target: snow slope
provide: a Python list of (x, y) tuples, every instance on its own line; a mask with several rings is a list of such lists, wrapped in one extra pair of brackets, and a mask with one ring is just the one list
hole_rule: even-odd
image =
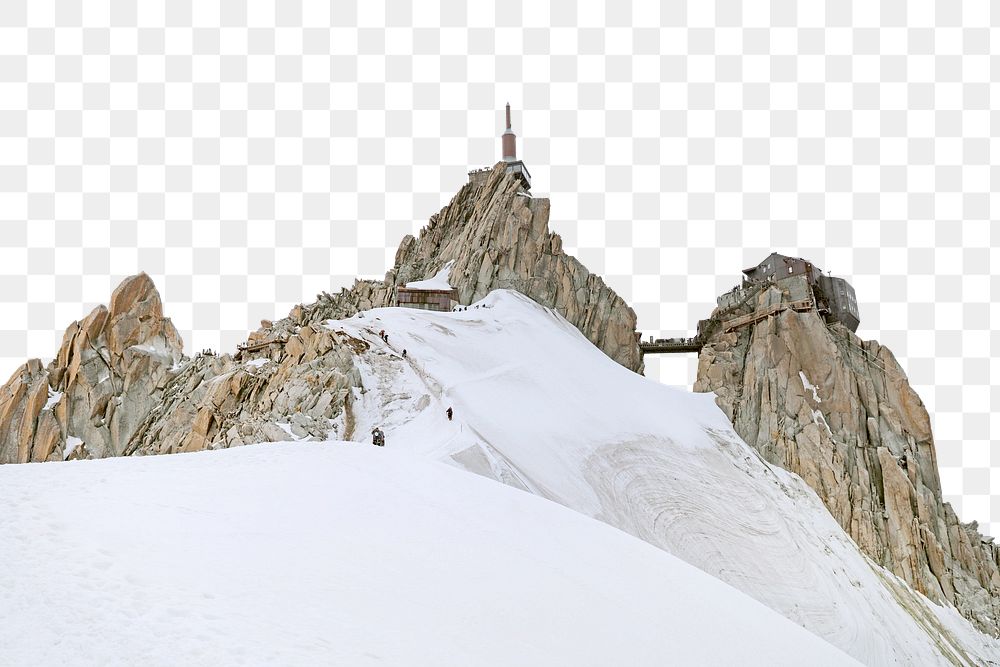
[[(463, 312), (441, 313), (392, 308), (369, 311), (360, 317), (326, 324), (369, 341), (373, 351), (359, 357), (366, 390), (355, 395), (353, 440), (366, 441), (374, 425), (385, 430), (387, 447), (427, 455), (506, 482), (609, 523), (724, 580), (868, 664), (1000, 664), (1000, 644), (976, 631), (954, 611), (935, 605), (862, 555), (801, 478), (767, 464), (737, 436), (711, 396), (680, 392), (638, 376), (611, 361), (557, 314), (514, 292), (498, 291)], [(392, 345), (385, 344), (375, 333), (385, 328)], [(455, 421), (447, 421), (445, 408), (454, 407)]]
[(0, 560), (8, 569), (0, 584), (0, 664), (78, 664), (123, 665), (313, 664), (360, 665), (800, 665), (857, 664), (838, 650), (750, 598), (663, 551), (556, 504), (400, 450), (343, 443), (279, 443), (192, 454), (0, 467)]
[(413, 281), (406, 284), (405, 287), (411, 289), (436, 290), (450, 290), (452, 287), (449, 282), (449, 277), (451, 268), (454, 262), (450, 261), (439, 271), (431, 278), (419, 281)]

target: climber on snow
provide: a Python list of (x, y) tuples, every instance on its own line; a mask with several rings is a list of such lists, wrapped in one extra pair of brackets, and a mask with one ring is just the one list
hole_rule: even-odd
[(384, 446), (385, 442), (384, 435), (380, 428), (377, 427), (372, 430), (373, 445), (378, 446)]
[(449, 407), (446, 412), (448, 420), (451, 421), (453, 417), (453, 408)]

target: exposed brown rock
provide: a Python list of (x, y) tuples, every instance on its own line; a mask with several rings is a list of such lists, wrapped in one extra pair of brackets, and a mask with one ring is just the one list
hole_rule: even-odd
[(342, 412), (352, 388), (362, 386), (354, 361), (355, 354), (365, 351), (368, 346), (342, 333), (331, 331), (321, 324), (309, 324), (286, 336), (273, 331), (261, 332), (261, 341), (277, 341), (233, 356), (203, 355), (189, 361), (165, 389), (161, 402), (147, 414), (144, 422), (138, 427), (126, 453), (154, 454), (228, 447), (251, 443), (295, 439), (322, 439), (344, 435)]
[(0, 410), (0, 463), (62, 459), (67, 436), (77, 437), (84, 441), (91, 457), (120, 456), (138, 424), (157, 401), (182, 354), (182, 343), (174, 326), (163, 314), (159, 295), (151, 279), (145, 273), (123, 280), (111, 295), (110, 308), (98, 305), (86, 318), (69, 326), (54, 360), (44, 370), (36, 359), (17, 370), (0, 392), (6, 403)]
[(432, 217), (418, 237), (405, 236), (396, 252), (395, 265), (381, 282), (361, 281), (336, 296), (321, 295), (316, 304), (294, 308), (289, 319), (296, 322), (343, 318), (373, 307), (395, 305), (395, 289), (409, 282), (433, 277), (447, 262), (453, 262), (448, 282), (459, 291), (459, 302), (467, 305), (500, 288), (513, 289), (560, 313), (608, 356), (633, 371), (642, 371), (642, 359), (636, 336), (636, 314), (601, 278), (563, 251), (561, 238), (548, 230), (550, 200), (530, 197), (521, 190), (518, 178), (505, 173), (504, 164), (499, 163), (481, 185), (466, 184), (445, 208)]
[[(1000, 632), (1000, 553), (995, 545), (985, 542), (972, 525), (961, 524), (950, 505), (942, 500), (935, 450), (928, 413), (891, 352), (874, 341), (863, 341), (841, 325), (828, 326), (816, 311), (783, 311), (756, 324), (727, 333), (717, 329), (700, 354), (696, 391), (715, 392), (718, 404), (734, 424), (735, 430), (770, 462), (799, 474), (817, 493), (833, 515), (865, 553), (934, 601), (948, 600), (980, 629), (995, 636)], [(759, 310), (782, 298), (773, 286), (760, 294), (756, 306)]]

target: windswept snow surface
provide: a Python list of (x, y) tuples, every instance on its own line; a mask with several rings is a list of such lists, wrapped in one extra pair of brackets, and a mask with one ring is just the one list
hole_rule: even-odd
[(406, 288), (414, 289), (433, 290), (451, 290), (452, 288), (448, 281), (451, 268), (454, 262), (450, 261), (436, 274), (432, 278), (424, 280), (410, 282), (405, 285)]
[[(767, 464), (739, 438), (711, 396), (678, 391), (643, 378), (611, 361), (561, 317), (518, 293), (500, 290), (462, 312), (442, 313), (394, 308), (376, 309), (349, 320), (327, 323), (369, 341), (373, 349), (359, 358), (366, 391), (354, 395), (355, 440), (364, 440), (376, 424), (385, 430), (387, 449), (409, 451), (446, 461), (553, 500), (626, 531), (722, 579), (870, 665), (1000, 664), (1000, 643), (977, 632), (954, 611), (933, 604), (865, 557), (829, 514), (815, 493), (797, 476)], [(378, 339), (381, 328), (390, 334), (391, 345)], [(445, 417), (446, 407), (454, 408), (454, 422)]]
[(187, 665), (278, 664), (478, 666), (489, 665), (835, 665), (858, 664), (833, 647), (745, 595), (672, 556), (601, 523), (537, 497), (405, 452), (348, 443), (277, 443), (193, 454), (0, 467), (0, 561), (9, 566), (0, 586), (0, 664)]

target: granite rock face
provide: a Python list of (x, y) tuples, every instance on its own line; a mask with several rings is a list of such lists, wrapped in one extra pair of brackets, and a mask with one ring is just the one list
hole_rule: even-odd
[(177, 376), (167, 385), (160, 403), (148, 412), (124, 454), (160, 454), (222, 448), (252, 443), (294, 440), (351, 439), (350, 406), (352, 388), (362, 386), (354, 362), (355, 356), (367, 350), (368, 343), (318, 324), (308, 324), (282, 333), (270, 328), (262, 328), (250, 336), (246, 347), (234, 355), (201, 355), (183, 364)]
[[(98, 306), (85, 318), (68, 326), (56, 358), (44, 369), (39, 360), (31, 360), (16, 371), (0, 392), (0, 463), (54, 460), (67, 456), (96, 458), (121, 455), (139, 423), (160, 399), (164, 388), (175, 372), (175, 364), (182, 358), (182, 342), (171, 321), (164, 317), (160, 297), (151, 279), (143, 273), (124, 280), (114, 291), (108, 307)], [(74, 444), (67, 450), (67, 441)]]
[(522, 192), (517, 178), (505, 173), (504, 164), (499, 162), (481, 185), (466, 184), (445, 208), (433, 216), (417, 238), (405, 236), (397, 252), (394, 265), (382, 282), (362, 281), (335, 296), (321, 295), (316, 304), (291, 314), (309, 321), (348, 317), (367, 308), (394, 305), (396, 287), (434, 276), (447, 262), (452, 264), (448, 282), (459, 291), (459, 303), (468, 304), (480, 299), (494, 289), (513, 289), (530, 297), (538, 303), (556, 310), (613, 360), (638, 373), (643, 367), (636, 331), (636, 314), (602, 279), (562, 250), (562, 238), (548, 230), (550, 200), (531, 197)]
[[(716, 393), (716, 402), (735, 425), (735, 430), (768, 461), (798, 474), (816, 491), (834, 517), (868, 556), (935, 601), (948, 600), (982, 631), (995, 636), (1000, 632), (1000, 549), (977, 532), (977, 523), (962, 524), (949, 504), (943, 503), (931, 425), (926, 410), (890, 350), (873, 341), (863, 341), (842, 325), (827, 325), (817, 312), (784, 310), (759, 322), (727, 332), (719, 327), (700, 353), (696, 391)], [(758, 309), (781, 299), (773, 287), (758, 295)]]

